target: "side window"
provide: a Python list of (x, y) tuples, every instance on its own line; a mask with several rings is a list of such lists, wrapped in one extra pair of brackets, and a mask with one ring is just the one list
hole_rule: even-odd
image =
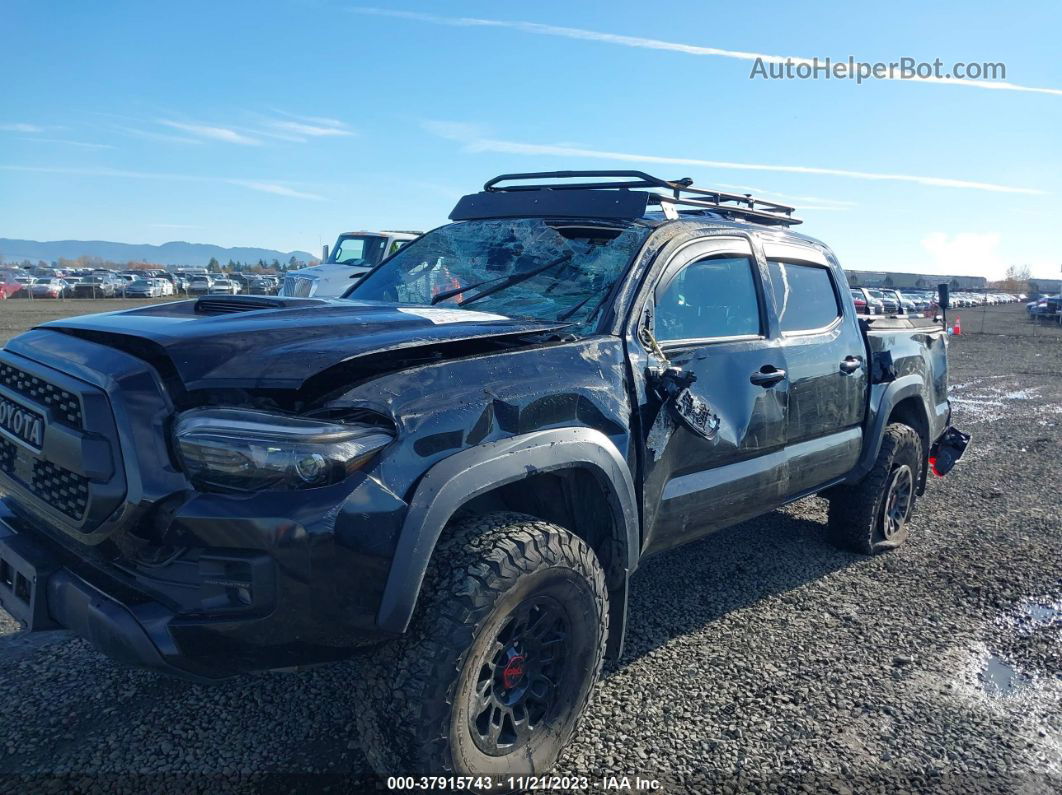
[(829, 269), (820, 266), (770, 260), (768, 262), (775, 302), (782, 332), (797, 332), (818, 329), (829, 325), (841, 314)]
[(656, 300), (655, 336), (659, 341), (710, 338), (760, 334), (760, 315), (756, 284), (753, 274), (754, 265), (750, 258), (721, 256), (699, 260), (686, 266), (658, 289)]

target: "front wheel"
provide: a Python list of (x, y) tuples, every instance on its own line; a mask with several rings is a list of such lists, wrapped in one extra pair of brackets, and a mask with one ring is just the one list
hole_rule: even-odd
[(551, 769), (572, 734), (600, 672), (608, 626), (608, 603), (604, 575), (594, 553), (582, 540), (561, 528), (523, 514), (497, 513), (461, 522), (436, 551), (424, 583), (415, 619), (407, 634), (359, 661), (356, 721), (366, 758), (380, 776), (405, 775), (491, 776), (503, 786), (508, 777), (543, 774)]
[(895, 548), (906, 540), (910, 531), (908, 523), (915, 505), (918, 480), (921, 474), (922, 448), (920, 436), (910, 427), (899, 422), (887, 426), (875, 464), (865, 478), (856, 485), (836, 487), (829, 492), (828, 527), (834, 543), (845, 549), (865, 554), (875, 554)]

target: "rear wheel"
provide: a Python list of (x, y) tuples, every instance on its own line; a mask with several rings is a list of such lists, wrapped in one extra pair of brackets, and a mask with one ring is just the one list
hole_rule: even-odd
[(541, 774), (551, 769), (577, 725), (600, 671), (609, 619), (604, 575), (592, 550), (580, 539), (559, 527), (521, 514), (499, 513), (462, 522), (437, 550), (423, 587), (415, 620), (407, 634), (360, 661), (356, 720), (365, 756), (380, 776), (405, 775), (509, 776)]
[(837, 545), (848, 550), (865, 554), (875, 554), (895, 548), (906, 540), (910, 532), (908, 523), (916, 501), (916, 487), (920, 474), (922, 444), (917, 432), (907, 425), (895, 423), (887, 426), (878, 456), (870, 472), (858, 485), (834, 487), (828, 493), (829, 505), (828, 520), (830, 535)]

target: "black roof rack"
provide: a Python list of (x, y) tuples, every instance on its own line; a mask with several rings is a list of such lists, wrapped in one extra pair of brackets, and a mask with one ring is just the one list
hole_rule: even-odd
[[(628, 170), (587, 170), (504, 174), (485, 182), (483, 193), (464, 196), (449, 217), (454, 220), (480, 218), (559, 214), (622, 218), (642, 217), (648, 205), (659, 205), (667, 217), (677, 217), (683, 206), (687, 213), (709, 211), (723, 216), (769, 224), (791, 226), (802, 222), (793, 215), (794, 207), (752, 198), (752, 194), (737, 194), (695, 187), (691, 178), (664, 180), (640, 171)], [(554, 182), (571, 179), (596, 180), (576, 182)], [(510, 181), (522, 184), (499, 185)]]

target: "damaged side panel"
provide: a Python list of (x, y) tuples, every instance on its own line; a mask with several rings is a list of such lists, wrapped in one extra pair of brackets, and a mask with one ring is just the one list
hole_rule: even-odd
[[(392, 418), (398, 429), (397, 440), (368, 473), (404, 503), (411, 499), (421, 475), (442, 459), (484, 443), (553, 428), (590, 428), (604, 433), (634, 471), (629, 431), (632, 409), (627, 393), (621, 340), (599, 335), (576, 341), (553, 343), (425, 365), (367, 380), (328, 402), (325, 411), (341, 411), (346, 407), (366, 408)], [(324, 600), (371, 602), (379, 597), (397, 538), (390, 526), (385, 534), (386, 544), (365, 521), (350, 523), (350, 534), (336, 533), (335, 547), (316, 559), (313, 567), (366, 571), (365, 561), (371, 559), (372, 584), (326, 578), (314, 579), (351, 592), (322, 594)], [(345, 508), (355, 513), (359, 510), (349, 502)]]

